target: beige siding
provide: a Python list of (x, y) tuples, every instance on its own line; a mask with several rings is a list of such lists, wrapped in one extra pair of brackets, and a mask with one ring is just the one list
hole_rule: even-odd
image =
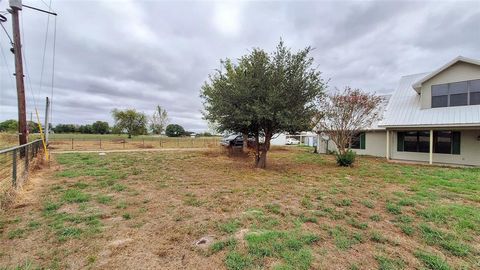
[[(444, 154), (433, 154), (433, 163), (439, 163), (454, 164), (467, 165), (480, 166), (480, 141), (477, 139), (480, 135), (480, 130), (465, 130), (461, 132), (460, 155)], [(397, 132), (394, 132), (393, 141), (391, 148), (391, 158), (401, 160), (429, 162), (429, 153), (401, 152), (397, 152)]]
[[(480, 166), (480, 128), (477, 130), (461, 130), (460, 155), (444, 154), (433, 154), (433, 163), (453, 164), (464, 165)], [(386, 131), (376, 131), (374, 132), (366, 132), (366, 150), (353, 149), (358, 155), (368, 155), (381, 157), (385, 157), (386, 153)], [(391, 159), (412, 161), (429, 162), (429, 153), (401, 152), (397, 151), (397, 132), (393, 130), (390, 134), (391, 138), (390, 151)], [(318, 149), (319, 153), (326, 153), (326, 142), (319, 138), (319, 144)], [(337, 150), (335, 145), (330, 139), (328, 148), (331, 152)]]
[[(359, 155), (368, 155), (372, 156), (385, 157), (386, 147), (386, 131), (372, 131), (366, 132), (365, 141), (365, 149), (351, 149)], [(327, 146), (325, 141), (319, 138), (319, 144), (318, 153), (326, 153)], [(328, 149), (330, 151), (336, 151), (337, 149), (335, 144), (330, 139)]]
[(433, 85), (447, 83), (470, 80), (480, 79), (480, 66), (467, 63), (463, 62), (458, 62), (452, 66), (430, 79), (422, 84), (421, 93), (421, 108), (426, 109), (431, 108), (431, 86)]

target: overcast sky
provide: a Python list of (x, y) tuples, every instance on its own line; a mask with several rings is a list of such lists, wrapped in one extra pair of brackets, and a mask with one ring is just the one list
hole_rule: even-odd
[[(271, 51), (281, 38), (294, 50), (309, 46), (315, 47), (313, 56), (324, 78), (330, 80), (329, 87), (333, 88), (347, 85), (381, 93), (394, 91), (400, 76), (434, 70), (459, 55), (480, 59), (480, 0), (464, 2), (386, 1), (248, 1), (142, 1), (52, 0), (52, 7), (59, 15), (57, 21), (55, 84), (53, 100), (53, 122), (84, 124), (99, 120), (112, 122), (110, 111), (114, 108), (134, 108), (150, 115), (157, 104), (167, 109), (171, 123), (177, 123), (192, 131), (204, 131), (208, 125), (202, 120), (199, 90), (209, 74), (219, 67), (219, 59), (230, 58), (234, 59), (246, 53), (253, 47), (260, 47)], [(24, 9), (22, 13), (23, 17), (24, 48), (27, 62), (27, 109), (29, 113), (34, 110), (33, 94), (43, 119), (45, 97), (50, 95), (52, 64), (53, 18), (50, 19), (45, 65), (42, 80), (41, 73), (47, 15)], [(0, 35), (2, 51), (0, 82), (0, 120), (17, 118), (16, 91), (13, 84), (13, 56), (9, 51), (9, 42), (3, 31)], [(23, 3), (46, 9), (50, 0), (23, 0)], [(0, 10), (5, 11), (8, 1), (0, 1)], [(4, 25), (11, 33), (11, 20), (8, 14), (9, 21)]]

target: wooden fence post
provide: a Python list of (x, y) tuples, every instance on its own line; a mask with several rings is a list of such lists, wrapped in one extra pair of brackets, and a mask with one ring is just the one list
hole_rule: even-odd
[(74, 147), (74, 140), (72, 137), (71, 142), (71, 148), (73, 151)]

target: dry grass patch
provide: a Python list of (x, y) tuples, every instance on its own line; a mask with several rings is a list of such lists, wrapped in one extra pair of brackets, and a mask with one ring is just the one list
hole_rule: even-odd
[[(392, 164), (373, 158), (360, 158), (354, 168), (339, 168), (332, 157), (312, 154), (307, 148), (290, 147), (271, 150), (267, 170), (254, 169), (248, 156), (228, 156), (216, 150), (192, 152), (112, 153), (102, 156), (95, 154), (58, 154), (52, 168), (32, 190), (30, 201), (18, 203), (0, 217), (0, 228), (4, 245), (0, 245), (0, 261), (2, 266), (60, 269), (100, 268), (105, 269), (159, 268), (170, 269), (331, 269), (332, 264), (341, 269), (472, 269), (479, 267), (480, 217), (480, 169), (458, 169)], [(206, 248), (195, 245), (202, 238), (211, 239)]]

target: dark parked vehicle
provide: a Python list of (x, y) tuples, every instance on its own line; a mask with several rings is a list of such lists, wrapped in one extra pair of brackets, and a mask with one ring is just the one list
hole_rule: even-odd
[(233, 134), (223, 138), (222, 139), (220, 143), (222, 146), (229, 147), (243, 147), (243, 135), (241, 134)]
[[(220, 143), (222, 146), (229, 147), (236, 147), (240, 148), (243, 147), (244, 140), (243, 139), (243, 135), (241, 134), (233, 134), (222, 138), (222, 139)], [(247, 141), (248, 147), (254, 147), (255, 145), (255, 138), (253, 137), (249, 137)]]

